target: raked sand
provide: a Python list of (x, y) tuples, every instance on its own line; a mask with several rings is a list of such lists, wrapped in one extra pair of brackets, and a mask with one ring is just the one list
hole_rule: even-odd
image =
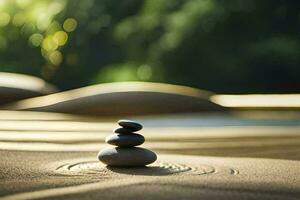
[(240, 158), (231, 158), (173, 155), (159, 155), (157, 162), (145, 168), (108, 168), (95, 159), (95, 153), (72, 153), (44, 152), (40, 153), (32, 152), (9, 152), (1, 151), (1, 157), (7, 158), (1, 161), (1, 172), (2, 180), (0, 186), (2, 199), (103, 199), (201, 199), (297, 199), (300, 194), (300, 161), (272, 159)]
[(0, 199), (300, 199), (300, 137), (299, 116), (288, 117), (284, 115), (254, 118), (231, 115), (229, 116), (220, 114), (210, 115), (200, 115), (153, 117), (139, 118), (145, 128), (141, 132), (147, 140), (143, 146), (158, 153), (158, 160), (153, 164), (144, 168), (108, 168), (97, 160), (97, 152), (105, 146), (104, 141), (105, 136), (110, 134), (115, 125), (115, 119), (106, 120), (95, 118), (88, 118), (69, 115), (23, 112), (4, 112), (0, 116)]

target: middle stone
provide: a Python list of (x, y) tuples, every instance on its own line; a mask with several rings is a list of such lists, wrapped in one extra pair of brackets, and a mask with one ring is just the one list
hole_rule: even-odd
[(131, 134), (114, 134), (107, 136), (105, 141), (106, 143), (120, 147), (132, 147), (140, 145), (144, 143), (145, 141), (145, 137), (139, 134), (133, 133), (129, 133)]

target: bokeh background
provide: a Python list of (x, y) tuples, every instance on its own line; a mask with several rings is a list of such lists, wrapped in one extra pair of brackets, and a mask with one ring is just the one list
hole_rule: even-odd
[(0, 0), (0, 71), (22, 73), (38, 76), (64, 90), (97, 83), (121, 81), (155, 81), (186, 85), (221, 93), (289, 93), (300, 92), (300, 1), (290, 0), (138, 0), (125, 0), (121, 1), (103, 0)]

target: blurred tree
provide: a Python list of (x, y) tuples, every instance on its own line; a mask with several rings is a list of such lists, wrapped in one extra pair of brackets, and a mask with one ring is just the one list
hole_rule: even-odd
[(258, 0), (148, 0), (141, 1), (135, 0), (114, 1), (104, 0), (100, 1), (86, 0), (0, 0), (0, 71), (6, 71), (24, 73), (40, 76), (64, 89), (72, 88), (94, 83), (131, 80), (158, 81), (188, 85), (219, 92), (236, 92), (240, 93), (255, 92), (300, 92), (300, 81), (298, 77), (300, 60), (300, 41), (299, 37), (300, 19), (300, 2), (289, 0), (282, 1)]

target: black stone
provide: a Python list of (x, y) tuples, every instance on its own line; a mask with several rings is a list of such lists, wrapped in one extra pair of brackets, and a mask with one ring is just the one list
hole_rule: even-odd
[(120, 147), (132, 147), (140, 145), (144, 143), (145, 139), (142, 135), (133, 133), (131, 134), (113, 134), (106, 137), (106, 143)]
[(138, 131), (142, 129), (143, 128), (141, 124), (137, 122), (129, 120), (119, 120), (118, 123), (119, 125), (125, 128), (128, 128), (133, 130), (134, 131)]
[(149, 150), (143, 148), (137, 147), (126, 148), (116, 147), (109, 147), (111, 148), (106, 148), (100, 151), (98, 155), (98, 159), (109, 166), (116, 167), (135, 167), (144, 166), (152, 163), (156, 161), (157, 157), (155, 153)]
[(136, 130), (129, 128), (120, 127), (115, 129), (114, 128), (114, 133), (125, 134), (131, 134)]

